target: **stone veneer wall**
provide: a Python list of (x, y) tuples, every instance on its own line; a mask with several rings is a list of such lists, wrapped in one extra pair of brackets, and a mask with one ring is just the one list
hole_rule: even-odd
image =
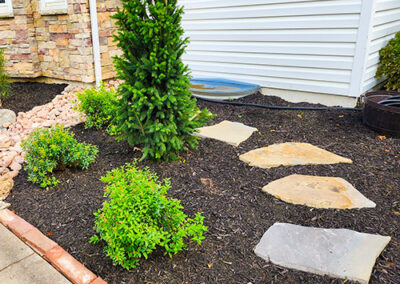
[[(6, 67), (11, 77), (22, 78), (35, 78), (41, 76), (70, 81), (77, 81), (87, 83), (95, 82), (89, 6), (88, 0), (68, 0), (68, 9), (66, 13), (55, 15), (40, 15), (39, 8), (40, 0), (13, 0), (14, 18), (0, 18), (0, 48), (5, 48)], [(115, 74), (111, 57), (119, 53), (116, 46), (112, 39), (112, 35), (115, 30), (111, 16), (116, 10), (117, 0), (98, 0), (97, 4), (103, 80), (113, 78)]]
[(105, 80), (110, 79), (115, 77), (116, 73), (114, 69), (112, 58), (113, 56), (122, 54), (121, 50), (117, 47), (117, 43), (113, 41), (113, 35), (116, 31), (115, 24), (115, 20), (110, 18), (116, 11), (116, 7), (121, 6), (121, 2), (118, 0), (101, 0), (97, 2), (98, 23), (99, 27), (99, 36), (101, 57), (102, 69), (102, 79)]
[(41, 75), (40, 71), (40, 65), (37, 52), (37, 45), (34, 38), (35, 34), (34, 22), (32, 14), (32, 6), (30, 0), (13, 0), (13, 8), (14, 16), (10, 18), (0, 18), (0, 48), (4, 50), (6, 62), (6, 69), (12, 77), (36, 77)]

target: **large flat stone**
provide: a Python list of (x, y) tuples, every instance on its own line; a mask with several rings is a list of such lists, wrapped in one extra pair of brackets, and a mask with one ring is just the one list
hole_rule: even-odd
[(339, 278), (345, 278), (363, 283), (368, 283), (376, 259), (389, 242), (391, 238), (382, 236), (361, 233), (346, 229), (325, 229), (305, 227), (296, 225), (281, 223), (276, 223), (268, 229), (255, 249), (256, 254), (266, 260), (281, 266), (322, 275), (328, 275)]
[(43, 284), (47, 283), (56, 284), (68, 284), (72, 283), (69, 281), (53, 267), (39, 256), (37, 254), (33, 254), (17, 263), (10, 266), (0, 272), (0, 283), (17, 284), (24, 284), (28, 283), (33, 284)]
[[(4, 226), (0, 224), (0, 271), (6, 267), (12, 264), (20, 261), (30, 255), (34, 254), (33, 250), (26, 245), (18, 238)], [(6, 282), (0, 282), (1, 283), (8, 283)]]
[(300, 175), (291, 175), (272, 182), (263, 188), (263, 191), (268, 193), (286, 202), (318, 208), (333, 208), (338, 209), (369, 208), (374, 207), (377, 205), (365, 197), (347, 181), (341, 178), (333, 177), (324, 177)]
[(249, 164), (250, 166), (254, 166), (262, 168), (270, 168), (282, 166), (308, 165), (319, 164), (352, 163), (352, 160), (342, 157), (307, 143), (285, 143), (281, 144), (276, 144), (266, 147), (253, 150), (240, 156), (240, 160)]
[(257, 129), (252, 127), (247, 126), (241, 123), (228, 121), (224, 121), (220, 123), (213, 126), (210, 126), (199, 128), (197, 133), (194, 133), (194, 135), (202, 138), (209, 138), (214, 139), (230, 144), (234, 146), (239, 146), (239, 144), (246, 140), (251, 136), (253, 132), (257, 131)]

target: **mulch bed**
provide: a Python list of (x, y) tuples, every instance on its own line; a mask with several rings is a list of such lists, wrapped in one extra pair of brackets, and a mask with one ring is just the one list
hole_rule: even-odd
[[(141, 262), (139, 267), (130, 271), (114, 265), (103, 252), (101, 244), (93, 245), (88, 242), (93, 233), (94, 213), (100, 208), (104, 200), (102, 183), (98, 179), (108, 171), (140, 157), (141, 153), (132, 149), (124, 142), (118, 143), (101, 131), (87, 130), (81, 125), (73, 128), (78, 140), (96, 144), (100, 150), (97, 161), (86, 171), (67, 169), (57, 175), (63, 182), (56, 188), (46, 191), (27, 181), (27, 174), (23, 170), (15, 180), (15, 187), (8, 199), (16, 213), (48, 235), (92, 271), (111, 283), (338, 283), (350, 282), (282, 268), (266, 262), (254, 254), (253, 249), (267, 229), (276, 222), (284, 222), (307, 226), (330, 228), (346, 228), (361, 232), (391, 236), (392, 240), (377, 260), (370, 283), (400, 283), (400, 260), (398, 256), (400, 249), (400, 139), (389, 138), (381, 140), (376, 133), (362, 125), (361, 112), (347, 111), (281, 111), (213, 104), (199, 101), (199, 105), (218, 115), (212, 123), (227, 120), (238, 121), (259, 129), (260, 133), (254, 133), (251, 138), (236, 148), (221, 142), (206, 139), (200, 142), (198, 150), (183, 153), (180, 162), (152, 164), (146, 161), (139, 163), (140, 167), (148, 166), (162, 178), (170, 177), (172, 185), (169, 195), (181, 199), (186, 213), (190, 216), (199, 211), (203, 211), (206, 225), (210, 228), (201, 247), (193, 244), (171, 259), (160, 250)], [(262, 192), (260, 188), (272, 181), (295, 173), (300, 174), (342, 177), (350, 182), (366, 196), (378, 205), (373, 209), (351, 210), (324, 210), (288, 204)], [(238, 159), (239, 155), (255, 148), (290, 141), (307, 142), (352, 159), (354, 164), (311, 166), (281, 167), (267, 170), (250, 167)], [(267, 104), (284, 105), (290, 104), (278, 98), (258, 94), (246, 98), (242, 101)]]
[(30, 110), (34, 107), (48, 103), (52, 101), (56, 95), (60, 95), (67, 85), (65, 84), (50, 84), (31, 82), (17, 82), (12, 84), (11, 85), (11, 91), (10, 96), (2, 101), (2, 108), (11, 109), (17, 114), (20, 112), (25, 112)]

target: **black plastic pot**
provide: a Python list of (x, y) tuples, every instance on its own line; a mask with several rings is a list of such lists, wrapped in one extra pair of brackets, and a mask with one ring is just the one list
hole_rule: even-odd
[(365, 102), (363, 112), (363, 120), (366, 125), (371, 128), (381, 133), (390, 135), (400, 137), (400, 107), (395, 107), (387, 106), (377, 103), (380, 101), (391, 96), (400, 95), (400, 93), (396, 92), (386, 91), (376, 91), (365, 94)]

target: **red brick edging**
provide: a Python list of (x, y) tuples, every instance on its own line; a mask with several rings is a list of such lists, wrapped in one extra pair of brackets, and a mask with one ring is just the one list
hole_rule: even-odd
[(48, 238), (44, 235), (36, 228), (26, 221), (9, 210), (5, 209), (0, 211), (0, 223), (7, 227), (18, 237), (34, 250), (71, 281), (76, 284), (105, 284), (108, 283), (94, 274), (53, 241)]

